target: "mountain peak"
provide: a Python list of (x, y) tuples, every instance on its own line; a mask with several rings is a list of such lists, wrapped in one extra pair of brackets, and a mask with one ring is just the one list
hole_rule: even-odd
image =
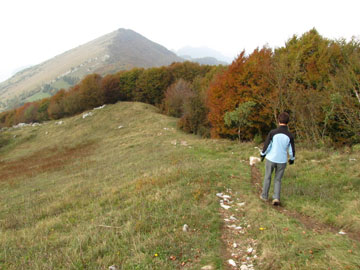
[(103, 75), (129, 69), (136, 67), (141, 67), (145, 68), (162, 66), (183, 60), (175, 54), (164, 47), (148, 39), (131, 29), (119, 28), (119, 29), (57, 56), (38, 65), (29, 68), (16, 74), (5, 82), (0, 83), (0, 111), (16, 106), (22, 103), (34, 100), (36, 97), (41, 98), (49, 96), (62, 88), (69, 88), (88, 74), (95, 73)]

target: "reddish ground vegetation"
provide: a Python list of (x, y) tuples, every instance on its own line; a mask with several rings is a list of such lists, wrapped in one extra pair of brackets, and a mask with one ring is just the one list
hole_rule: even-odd
[(67, 147), (61, 148), (57, 147), (45, 148), (40, 150), (30, 155), (16, 160), (8, 161), (0, 161), (0, 181), (7, 181), (23, 176), (31, 177), (39, 174), (45, 172), (51, 171), (55, 171), (63, 168), (67, 164), (76, 159), (82, 158), (87, 156), (91, 154), (95, 147), (94, 142), (90, 142), (82, 144), (73, 147)]

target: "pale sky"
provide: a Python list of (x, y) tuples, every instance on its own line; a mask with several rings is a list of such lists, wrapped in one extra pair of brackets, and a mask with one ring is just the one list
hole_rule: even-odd
[(287, 40), (295, 34), (300, 35), (315, 27), (323, 37), (332, 39), (360, 37), (359, 0), (344, 0), (340, 1), (324, 0), (223, 0), (115, 0), (0, 0), (0, 81), (5, 80), (16, 68), (38, 64), (59, 54), (120, 28), (132, 29), (147, 38), (168, 48), (177, 50), (186, 45), (195, 47), (204, 46), (214, 49), (233, 59), (244, 49), (250, 54), (256, 47), (261, 47), (267, 44), (272, 48), (283, 46)]

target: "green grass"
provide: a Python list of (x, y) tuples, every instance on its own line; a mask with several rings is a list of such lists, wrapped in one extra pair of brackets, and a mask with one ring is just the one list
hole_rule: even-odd
[(348, 230), (360, 233), (360, 166), (359, 151), (340, 150), (336, 151), (320, 149), (300, 149), (294, 166), (288, 166), (283, 182), (283, 192), (282, 190), (283, 201), (287, 208), (296, 209), (300, 212), (316, 218), (325, 223)]
[(44, 98), (50, 97), (51, 95), (49, 93), (39, 92), (29, 97), (24, 101), (27, 102), (31, 102), (43, 99)]
[(71, 85), (62, 78), (55, 81), (55, 82), (51, 84), (51, 87), (58, 89), (67, 89), (72, 86), (73, 85)]
[[(219, 202), (215, 194), (231, 187), (246, 204), (246, 218), (251, 226), (246, 237), (258, 239), (258, 269), (329, 269), (358, 269), (360, 262), (359, 247), (348, 238), (330, 234), (320, 234), (307, 230), (295, 220), (290, 219), (262, 203), (254, 193), (250, 181), (250, 169), (247, 162), (249, 156), (256, 153), (252, 144), (242, 144), (220, 140), (204, 140), (176, 129), (176, 120), (157, 113), (155, 108), (149, 105), (137, 103), (119, 103), (94, 112), (93, 116), (83, 119), (81, 115), (65, 119), (63, 125), (56, 125), (54, 120), (37, 127), (28, 127), (8, 131), (4, 134), (0, 150), (0, 269), (106, 269), (114, 263), (122, 269), (197, 269), (210, 264), (216, 269), (225, 269), (224, 246), (221, 239), (223, 221), (219, 213)], [(311, 200), (291, 192), (285, 186), (283, 195), (286, 205), (302, 209), (296, 202)], [(287, 171), (286, 179), (289, 183), (307, 167), (300, 162), (305, 151), (299, 150), (299, 158), (296, 165)], [(342, 196), (350, 204), (354, 191), (346, 190)], [(182, 230), (183, 224), (188, 224), (191, 230), (185, 234)], [(350, 175), (346, 169), (342, 182), (349, 181), (346, 175)], [(356, 215), (349, 222), (356, 224)], [(181, 145), (181, 141), (187, 141), (187, 146)], [(331, 212), (336, 206), (330, 205)], [(259, 227), (267, 228), (260, 232)], [(172, 145), (175, 139), (178, 145)], [(176, 256), (174, 261), (169, 256)]]

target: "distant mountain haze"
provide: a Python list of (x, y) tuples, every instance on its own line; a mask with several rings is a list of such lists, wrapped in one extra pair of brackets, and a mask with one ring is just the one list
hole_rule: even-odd
[(206, 57), (198, 58), (194, 58), (188, 55), (180, 55), (178, 56), (184, 59), (189, 61), (198, 63), (202, 65), (228, 65), (228, 63), (224, 61), (220, 61), (217, 59), (213, 57)]
[(189, 56), (192, 58), (206, 58), (210, 57), (214, 58), (218, 60), (229, 64), (234, 60), (229, 57), (225, 56), (222, 53), (210, 48), (204, 46), (202, 47), (198, 47), (186, 46), (176, 51), (177, 56)]
[(42, 63), (22, 70), (4, 82), (0, 83), (0, 111), (31, 101), (52, 95), (58, 90), (62, 88), (67, 88), (75, 84), (87, 74), (96, 73), (103, 75), (116, 72), (122, 70), (127, 70), (136, 67), (155, 67), (169, 65), (174, 62), (182, 62), (184, 60), (162, 46), (154, 42), (131, 30), (125, 29), (118, 29), (118, 30), (98, 38), (83, 45), (79, 46)]

